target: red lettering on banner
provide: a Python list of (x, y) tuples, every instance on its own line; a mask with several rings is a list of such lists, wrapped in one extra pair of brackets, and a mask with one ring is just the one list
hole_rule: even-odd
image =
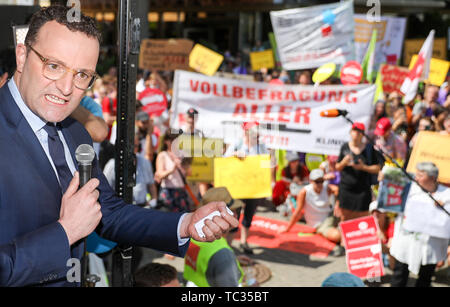
[(193, 80), (190, 80), (190, 83), (191, 89), (193, 92), (197, 92), (199, 85), (199, 81), (195, 81), (195, 84)]
[[(299, 97), (301, 101), (307, 101), (311, 99), (310, 93), (306, 91), (303, 91), (299, 93)], [(305, 95), (307, 96), (304, 96)]]
[(213, 94), (216, 96), (220, 96), (220, 93), (218, 93), (217, 88), (217, 84), (213, 84)]
[(223, 86), (223, 96), (226, 97), (231, 97), (227, 92), (227, 86), (225, 83)]
[(296, 101), (296, 99), (295, 95), (293, 91), (288, 91), (286, 94), (285, 100), (290, 101), (288, 100), (295, 101)]
[(326, 92), (322, 91), (321, 93), (320, 91), (320, 95), (321, 95), (319, 99), (319, 92), (314, 92), (313, 99), (318, 102), (320, 102), (324, 100), (326, 96)]
[(351, 97), (352, 94), (357, 94), (357, 91), (356, 90), (352, 90), (350, 91), (346, 94), (345, 101), (347, 103), (357, 103), (357, 97), (355, 96)]
[(271, 109), (274, 106), (270, 105), (266, 105), (265, 109), (264, 118), (265, 121), (275, 121), (273, 120), (275, 119), (270, 117)]
[(330, 91), (329, 94), (329, 101), (331, 102), (333, 98), (335, 101), (336, 102), (341, 102), (343, 94), (343, 92), (341, 91), (337, 92), (333, 91)]
[(251, 109), (250, 119), (257, 121), (259, 121), (259, 119), (256, 115), (258, 110), (258, 105), (252, 105), (251, 107), (252, 111)]
[(207, 94), (209, 94), (211, 90), (210, 84), (207, 82), (202, 82), (201, 87), (201, 89), (202, 93)]
[(389, 193), (387, 197), (387, 201), (386, 206), (394, 206), (401, 205), (402, 201), (401, 196), (402, 190), (403, 192), (403, 187), (401, 186), (390, 183), (389, 184), (388, 182), (387, 187), (390, 192), (392, 187), (394, 191), (394, 193), (393, 194)]
[(291, 120), (288, 118), (285, 117), (290, 115), (289, 114), (289, 113), (292, 109), (292, 107), (288, 106), (280, 106), (279, 114), (278, 116), (278, 120), (279, 122), (283, 122), (287, 123)]
[(297, 123), (301, 123), (301, 119), (303, 118), (303, 123), (305, 124), (309, 124), (310, 122), (310, 116), (311, 110), (310, 108), (306, 108), (300, 107), (296, 109), (295, 113), (294, 122)]
[(283, 93), (280, 91), (272, 91), (271, 94), (270, 98), (272, 99), (270, 100), (277, 100), (281, 101), (283, 100), (282, 95)]
[(255, 100), (255, 89), (253, 88), (246, 88), (246, 95), (247, 99), (250, 99)]
[(265, 89), (259, 89), (258, 92), (258, 99), (260, 100), (264, 100), (265, 97), (267, 97), (267, 90)]
[(245, 105), (243, 104), (236, 104), (235, 111), (234, 109), (233, 117), (242, 116), (244, 118), (246, 118), (247, 114), (247, 109)]
[(243, 89), (242, 87), (234, 86), (233, 89), (233, 98), (239, 99), (243, 97)]

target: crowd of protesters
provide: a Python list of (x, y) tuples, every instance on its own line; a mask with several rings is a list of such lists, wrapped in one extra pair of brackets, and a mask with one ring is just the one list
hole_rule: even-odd
[[(379, 182), (383, 179), (383, 168), (394, 159), (402, 166), (406, 166), (420, 131), (431, 131), (450, 136), (450, 85), (446, 82), (440, 87), (430, 84), (422, 84), (414, 101), (404, 101), (400, 92), (387, 93), (373, 105), (372, 117), (368, 126), (357, 122), (349, 129), (350, 141), (342, 145), (339, 156), (327, 156), (318, 169), (307, 169), (304, 152), (286, 152), (287, 165), (277, 165), (281, 172), (278, 178), (272, 177), (273, 196), (269, 199), (276, 208), (286, 207), (291, 195), (294, 200), (284, 213), (290, 218), (288, 227), (280, 231), (280, 236), (300, 220), (315, 228), (317, 233), (338, 244), (338, 255), (343, 255), (343, 251), (338, 222), (374, 214), (382, 231), (384, 253), (389, 255), (392, 240), (396, 235), (393, 227), (395, 216), (384, 214), (374, 206), (369, 207), (376, 199)], [(202, 137), (203, 133), (195, 128), (196, 109), (190, 109), (186, 115), (187, 123), (179, 133), (174, 133), (169, 124), (172, 98), (173, 72), (139, 71), (136, 87), (136, 121), (134, 151), (137, 157), (136, 186), (133, 191), (135, 204), (149, 209), (184, 212), (192, 211), (208, 190), (213, 187), (213, 182), (191, 184), (185, 180), (191, 170), (190, 159), (176, 156), (172, 151), (172, 143), (182, 133)], [(108, 72), (96, 81), (92, 89), (86, 93), (85, 101), (73, 116), (82, 122), (93, 137), (101, 167), (114, 189), (114, 145), (116, 137), (117, 97), (117, 68), (111, 67)], [(263, 69), (253, 73), (246, 57), (239, 54), (233, 57), (227, 52), (220, 71), (229, 73), (252, 75), (255, 81), (288, 84), (312, 85), (313, 69), (293, 72)], [(414, 271), (421, 277), (417, 285), (430, 285), (433, 271), (447, 262), (447, 242), (439, 241), (439, 246), (425, 243), (418, 247), (428, 252), (428, 257), (415, 266)], [(405, 285), (411, 255), (406, 252), (407, 239), (396, 239), (393, 254), (388, 264), (395, 271), (393, 285)], [(259, 141), (253, 147), (251, 139), (258, 136), (255, 130), (257, 123), (243, 123), (246, 138), (239, 144), (233, 144), (224, 150), (224, 156), (261, 154), (270, 152)], [(147, 89), (157, 89), (164, 93), (168, 108), (158, 116), (149, 116), (143, 109), (139, 99)], [(248, 199), (244, 202), (240, 249), (250, 256), (253, 252), (247, 242), (253, 216), (261, 199)], [(437, 182), (436, 165), (417, 166), (432, 183), (430, 193), (439, 192), (444, 203), (450, 202), (448, 187)], [(331, 78), (323, 84), (341, 84), (337, 78)], [(7, 74), (0, 77), (0, 87), (6, 82)], [(170, 274), (167, 282), (175, 279), (172, 270)], [(227, 236), (234, 237), (236, 229)], [(370, 137), (374, 144), (368, 141), (366, 135)], [(402, 230), (396, 231), (405, 236)], [(381, 154), (378, 149), (389, 155)]]

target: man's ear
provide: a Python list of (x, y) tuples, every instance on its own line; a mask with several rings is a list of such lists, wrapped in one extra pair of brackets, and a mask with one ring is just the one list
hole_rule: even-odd
[(16, 70), (20, 73), (22, 73), (25, 63), (27, 56), (27, 47), (23, 44), (17, 44), (16, 49), (16, 63), (17, 67)]

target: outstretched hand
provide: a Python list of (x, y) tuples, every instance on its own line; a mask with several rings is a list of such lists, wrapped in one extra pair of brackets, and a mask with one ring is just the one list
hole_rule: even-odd
[[(238, 227), (239, 221), (233, 216), (228, 213), (226, 209), (226, 204), (223, 202), (212, 202), (199, 208), (195, 212), (187, 214), (182, 223), (180, 233), (182, 238), (190, 237), (199, 242), (211, 242), (221, 238), (224, 233), (233, 228)], [(195, 224), (213, 212), (218, 211), (221, 216), (215, 216), (211, 219), (206, 219), (202, 230), (205, 237), (201, 237), (195, 228)]]

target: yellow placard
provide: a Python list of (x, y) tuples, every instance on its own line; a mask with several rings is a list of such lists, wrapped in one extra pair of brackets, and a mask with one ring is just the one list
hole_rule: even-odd
[[(419, 53), (422, 46), (426, 39), (406, 39), (404, 43), (404, 51), (403, 62), (405, 66), (411, 62), (412, 56)], [(447, 57), (447, 42), (446, 38), (434, 38), (432, 56), (433, 58), (445, 60)]]
[(214, 158), (214, 187), (226, 187), (229, 191), (233, 198), (240, 199), (251, 199), (268, 197), (272, 195), (271, 180), (270, 155), (259, 155), (255, 156), (249, 156), (242, 160), (236, 157), (220, 158)]
[(450, 136), (441, 134), (437, 132), (421, 131), (419, 134), (415, 143), (407, 168), (407, 172), (414, 173), (416, 172), (416, 165), (420, 162), (432, 162), (439, 168), (439, 176), (438, 180), (443, 183), (450, 184)]
[(336, 64), (334, 63), (327, 63), (318, 68), (314, 73), (312, 77), (313, 82), (316, 83), (322, 83), (333, 75), (336, 69)]
[(214, 178), (214, 158), (202, 157), (194, 157), (191, 166), (191, 174), (187, 178), (188, 181), (193, 182), (213, 182)]
[(253, 71), (257, 71), (263, 68), (270, 69), (274, 68), (275, 66), (274, 58), (273, 53), (271, 49), (268, 49), (268, 50), (256, 52), (251, 52), (250, 54), (250, 58), (251, 66)]
[[(429, 76), (427, 80), (426, 81), (427, 83), (431, 83), (432, 85), (441, 86), (444, 82), (446, 78), (448, 70), (449, 70), (450, 66), (450, 62), (434, 58), (432, 58), (430, 62), (430, 67)], [(418, 56), (414, 55), (411, 60), (411, 62), (409, 66), (410, 71), (413, 67), (416, 61)]]
[(189, 66), (196, 71), (204, 74), (209, 76), (213, 76), (217, 71), (224, 59), (224, 57), (218, 53), (217, 53), (206, 47), (199, 44), (196, 44), (192, 50), (189, 57)]

